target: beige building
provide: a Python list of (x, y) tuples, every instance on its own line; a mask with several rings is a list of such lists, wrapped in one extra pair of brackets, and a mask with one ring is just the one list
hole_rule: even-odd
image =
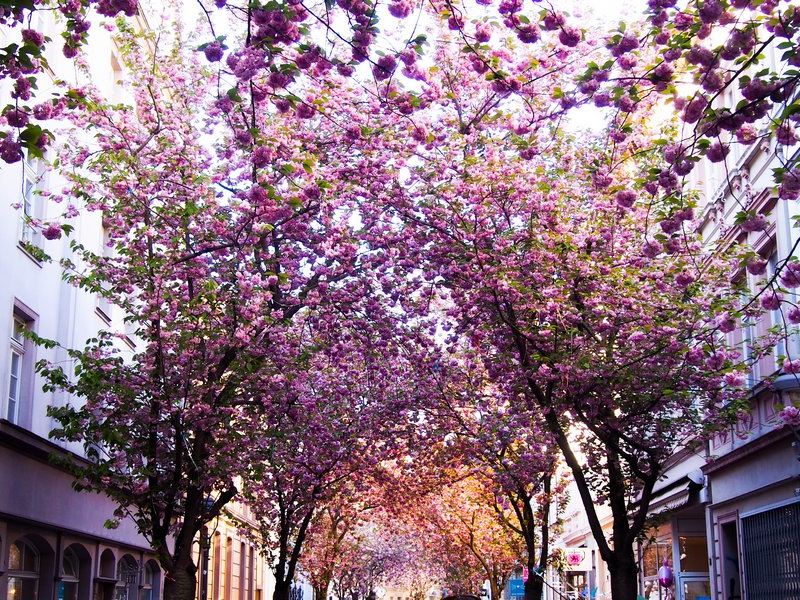
[(243, 534), (242, 526), (247, 523), (254, 525), (249, 507), (244, 503), (233, 501), (225, 509), (231, 516), (222, 516), (209, 524), (206, 533), (198, 541), (195, 557), (199, 570), (197, 600), (270, 600), (274, 589), (274, 578), (264, 557), (259, 551), (254, 541)]

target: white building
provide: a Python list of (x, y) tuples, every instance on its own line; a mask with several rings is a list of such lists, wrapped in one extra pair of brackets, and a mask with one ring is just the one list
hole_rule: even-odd
[[(52, 464), (52, 454), (83, 461), (81, 445), (49, 441), (49, 433), (57, 424), (46, 414), (49, 406), (63, 406), (68, 398), (62, 393), (43, 393), (42, 380), (35, 372), (35, 363), (43, 358), (64, 365), (68, 358), (64, 348), (79, 348), (102, 327), (125, 332), (121, 311), (103, 299), (64, 282), (58, 259), (70, 257), (69, 239), (78, 240), (89, 249), (102, 254), (105, 246), (101, 214), (83, 211), (70, 222), (75, 228), (70, 238), (49, 241), (26, 223), (26, 216), (45, 221), (58, 217), (65, 209), (38, 192), (59, 189), (63, 182), (32, 159), (10, 165), (0, 164), (3, 199), (0, 203), (0, 252), (3, 277), (0, 281), (0, 470), (0, 600), (159, 600), (162, 583), (161, 569), (132, 522), (124, 519), (116, 530), (103, 527), (106, 520), (113, 518), (114, 504), (104, 495), (74, 492), (71, 475)], [(212, 600), (267, 600), (273, 587), (265, 560), (231, 524), (214, 523), (205, 591), (198, 585), (198, 598)], [(47, 12), (37, 12), (29, 25), (54, 39), (47, 53), (52, 72), (76, 86), (90, 82), (113, 101), (125, 101), (123, 60), (113, 39), (95, 17), (86, 51), (88, 76), (60, 54), (60, 30)], [(35, 345), (22, 334), (25, 329), (58, 342), (61, 348), (47, 349)], [(48, 98), (52, 82), (45, 73), (38, 77), (38, 98)], [(52, 262), (40, 262), (26, 244), (40, 248), (53, 258)], [(0, 82), (2, 105), (10, 102), (11, 81)], [(19, 38), (19, 28), (0, 32), (4, 45)], [(140, 15), (134, 23), (143, 30), (149, 26)], [(133, 351), (135, 342), (127, 337), (124, 343)], [(232, 509), (246, 515), (235, 502)]]

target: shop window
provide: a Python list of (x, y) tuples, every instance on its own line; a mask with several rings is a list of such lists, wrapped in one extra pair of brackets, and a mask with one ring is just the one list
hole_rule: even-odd
[(711, 596), (710, 583), (708, 579), (702, 580), (682, 580), (682, 600), (711, 600)]
[(38, 590), (40, 574), (40, 555), (36, 548), (25, 540), (17, 540), (10, 546), (8, 562), (7, 600), (36, 600)]
[(679, 536), (680, 563), (680, 568), (681, 572), (706, 573), (709, 571), (708, 558), (707, 541), (705, 536)]
[(672, 554), (671, 544), (667, 541), (653, 542), (644, 547), (642, 554), (641, 568), (643, 579), (642, 597), (646, 600), (663, 600), (665, 592), (658, 583), (658, 571), (665, 559), (671, 564)]

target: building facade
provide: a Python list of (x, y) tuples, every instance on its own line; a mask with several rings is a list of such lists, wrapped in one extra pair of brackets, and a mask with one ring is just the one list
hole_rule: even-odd
[[(46, 170), (43, 162), (27, 157), (21, 162), (0, 167), (3, 200), (0, 204), (0, 252), (3, 276), (0, 280), (0, 422), (0, 600), (158, 600), (162, 589), (162, 572), (147, 543), (129, 520), (123, 520), (115, 530), (103, 525), (114, 516), (115, 505), (103, 495), (75, 492), (71, 475), (54, 463), (53, 458), (83, 461), (81, 446), (49, 441), (49, 433), (56, 425), (46, 413), (49, 406), (62, 406), (71, 399), (62, 393), (42, 391), (42, 380), (35, 372), (35, 363), (43, 358), (64, 364), (69, 360), (64, 349), (79, 347), (102, 327), (113, 326), (123, 330), (122, 315), (102, 300), (63, 282), (57, 260), (71, 256), (67, 239), (47, 241), (26, 219), (46, 220), (57, 217), (65, 207), (48, 202), (47, 191), (59, 188), (62, 182)], [(54, 48), (48, 57), (53, 73), (74, 75), (70, 84), (81, 85), (90, 81), (107, 94), (119, 93), (120, 57), (110, 35), (94, 22), (90, 51), (93, 59), (89, 73), (81, 73)], [(94, 249), (103, 251), (103, 230), (100, 215), (83, 214), (75, 220), (75, 238)], [(58, 26), (46, 12), (33, 12), (31, 27), (55, 39), (59, 38)], [(62, 348), (44, 349), (24, 336), (25, 329), (58, 342)], [(44, 72), (38, 79), (40, 97), (47, 98), (54, 81)], [(5, 45), (20, 36), (19, 28), (0, 32)], [(9, 80), (2, 81), (3, 106), (11, 101)], [(53, 262), (39, 261), (34, 248), (40, 248), (54, 258)], [(127, 339), (129, 352), (134, 348), (134, 341)], [(143, 28), (147, 24), (140, 18), (137, 25)]]
[[(121, 333), (121, 350), (131, 356), (137, 346), (134, 338), (127, 336), (122, 311), (102, 298), (63, 282), (59, 259), (72, 258), (69, 242), (75, 239), (94, 252), (106, 252), (106, 238), (100, 213), (82, 211), (70, 222), (75, 228), (69, 239), (47, 240), (28, 221), (56, 219), (66, 206), (49, 201), (48, 192), (61, 189), (63, 182), (41, 162), (27, 158), (17, 164), (0, 166), (0, 264), (3, 276), (0, 280), (0, 508), (0, 600), (160, 600), (163, 587), (163, 573), (148, 544), (130, 520), (124, 519), (112, 530), (104, 525), (114, 518), (115, 505), (104, 495), (74, 491), (73, 477), (52, 458), (85, 461), (81, 445), (51, 441), (48, 435), (57, 424), (47, 414), (47, 409), (81, 401), (59, 392), (42, 392), (43, 381), (35, 372), (35, 362), (44, 359), (68, 366), (67, 348), (80, 348), (103, 327)], [(265, 559), (229, 519), (210, 524), (209, 549), (203, 552), (198, 539), (197, 564), (206, 566), (205, 585), (198, 585), (198, 600), (264, 600), (272, 595), (272, 585)], [(112, 37), (95, 16), (87, 52), (86, 72), (63, 57), (55, 41), (48, 58), (52, 71), (76, 86), (92, 84), (106, 97), (118, 103), (131, 100), (122, 81), (125, 75), (121, 54)], [(30, 26), (57, 40), (60, 32), (56, 23), (41, 11), (33, 13)], [(51, 349), (37, 346), (23, 334), (27, 329), (60, 345)], [(239, 523), (250, 519), (247, 507), (233, 502), (229, 511)], [(43, 73), (38, 80), (40, 97), (47, 98), (54, 83)], [(12, 102), (10, 81), (0, 81), (1, 106)], [(17, 40), (20, 28), (0, 31), (3, 46)], [(149, 27), (141, 14), (132, 23), (142, 31)], [(37, 260), (37, 247), (53, 258), (51, 262)]]
[[(749, 366), (750, 408), (740, 414), (738, 421), (698, 448), (682, 450), (673, 456), (655, 491), (650, 510), (652, 526), (639, 548), (640, 570), (640, 597), (646, 600), (800, 600), (800, 433), (782, 422), (778, 414), (786, 405), (800, 406), (800, 378), (782, 371), (783, 360), (800, 358), (800, 340), (795, 336), (779, 342), (771, 352), (759, 353), (758, 339), (787, 324), (780, 310), (767, 312), (756, 319), (742, 320), (739, 328), (727, 335), (729, 343), (736, 347)], [(700, 197), (696, 214), (703, 238), (711, 242), (746, 242), (766, 264), (766, 275), (754, 276), (743, 269), (731, 277), (740, 278), (754, 293), (796, 250), (800, 233), (794, 225), (800, 213), (798, 203), (779, 200), (772, 170), (799, 153), (800, 144), (789, 147), (779, 145), (773, 134), (747, 147), (733, 142), (726, 163), (698, 162), (689, 185)], [(568, 569), (551, 575), (552, 582), (562, 585), (558, 592), (550, 592), (547, 598), (582, 597), (610, 598), (602, 564), (578, 501), (556, 545), (563, 548), (576, 547), (591, 553), (592, 568), (574, 574)], [(764, 216), (768, 225), (763, 231), (745, 232), (735, 222), (736, 214), (743, 209)], [(733, 107), (742, 99), (736, 85), (719, 95), (715, 105)], [(665, 562), (674, 572), (674, 585), (665, 588), (658, 583), (658, 570)], [(765, 52), (765, 60), (774, 68), (779, 54), (773, 44)], [(784, 300), (797, 304), (797, 293), (784, 294)], [(769, 132), (770, 121), (765, 119), (762, 132)]]

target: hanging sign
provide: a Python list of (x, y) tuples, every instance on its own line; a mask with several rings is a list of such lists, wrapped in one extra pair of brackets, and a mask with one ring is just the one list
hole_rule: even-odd
[(562, 551), (565, 557), (566, 569), (568, 571), (590, 571), (592, 567), (591, 562), (591, 550), (586, 548), (564, 548)]

